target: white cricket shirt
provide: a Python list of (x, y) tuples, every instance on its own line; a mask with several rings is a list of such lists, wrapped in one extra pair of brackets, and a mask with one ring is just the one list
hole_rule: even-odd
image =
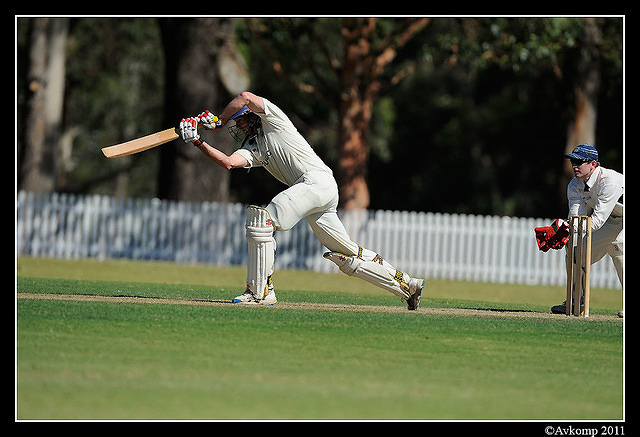
[(250, 167), (263, 167), (277, 179), (288, 186), (292, 186), (306, 173), (313, 171), (321, 171), (332, 175), (332, 171), (319, 157), (282, 110), (274, 104), (263, 98), (265, 114), (256, 113), (262, 119), (262, 126), (255, 137), (247, 141), (243, 147), (237, 150), (248, 162)]
[(581, 178), (573, 178), (568, 185), (567, 191), (567, 195), (569, 207), (569, 216), (576, 215), (591, 215), (592, 219), (592, 230), (599, 230), (610, 217), (623, 217), (623, 211), (622, 197), (624, 193), (624, 176), (616, 171), (597, 166), (585, 185)]

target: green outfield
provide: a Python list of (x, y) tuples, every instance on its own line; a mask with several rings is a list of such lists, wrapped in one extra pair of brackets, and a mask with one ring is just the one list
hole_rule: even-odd
[(419, 311), (409, 313), (397, 297), (346, 275), (291, 271), (276, 272), (275, 283), (280, 303), (272, 307), (240, 307), (227, 303), (243, 289), (245, 269), (128, 261), (71, 261), (19, 258), (16, 264), (16, 420), (78, 419), (319, 420), (584, 420), (615, 421), (624, 419), (624, 321), (615, 315), (623, 306), (621, 290), (592, 290), (590, 319), (548, 314), (550, 306), (564, 300), (563, 287), (541, 287), (428, 280)]

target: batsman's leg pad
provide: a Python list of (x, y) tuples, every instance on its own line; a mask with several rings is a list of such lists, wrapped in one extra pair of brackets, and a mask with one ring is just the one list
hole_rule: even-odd
[(395, 275), (391, 275), (382, 264), (380, 258), (369, 261), (363, 259), (357, 256), (350, 256), (337, 252), (327, 252), (323, 256), (337, 265), (342, 272), (350, 276), (357, 277), (382, 288), (404, 299), (408, 299), (411, 296), (408, 283), (403, 280), (403, 273), (399, 271), (395, 271)]
[(272, 274), (274, 269), (276, 245), (274, 234), (274, 227), (269, 213), (266, 209), (252, 205), (247, 207), (246, 214), (246, 233), (248, 248), (247, 275), (247, 288), (257, 300), (261, 300), (268, 295), (268, 291), (269, 279)]

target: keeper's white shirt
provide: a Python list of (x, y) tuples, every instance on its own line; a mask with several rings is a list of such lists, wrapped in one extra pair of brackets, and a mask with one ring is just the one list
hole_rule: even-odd
[(321, 171), (332, 175), (332, 171), (319, 157), (282, 110), (274, 104), (263, 98), (265, 114), (256, 113), (262, 119), (262, 126), (258, 131), (258, 135), (250, 140), (241, 148), (236, 151), (247, 160), (250, 167), (263, 167), (277, 179), (288, 186), (292, 186), (297, 182), (307, 173), (315, 171)]
[(590, 215), (592, 219), (592, 228), (594, 231), (600, 229), (610, 217), (616, 219), (621, 219), (623, 216), (623, 205), (621, 201), (624, 193), (624, 176), (616, 171), (598, 166), (585, 184), (581, 178), (573, 178), (570, 182), (567, 189), (567, 195), (569, 206), (569, 216), (578, 215)]

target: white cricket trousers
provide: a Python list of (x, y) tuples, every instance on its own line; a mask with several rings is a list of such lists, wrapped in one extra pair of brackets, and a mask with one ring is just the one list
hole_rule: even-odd
[[(338, 188), (332, 174), (321, 171), (313, 171), (305, 174), (293, 185), (275, 196), (266, 208), (269, 212), (274, 223), (276, 230), (285, 231), (290, 229), (303, 218), (307, 220), (317, 238), (329, 251), (342, 253), (346, 255), (357, 256), (360, 248), (349, 236), (337, 213), (338, 199)], [(363, 248), (362, 257), (370, 261), (376, 256), (375, 252)]]
[(623, 287), (624, 249), (624, 240), (623, 217), (610, 217), (601, 228), (592, 233), (592, 239), (591, 262), (592, 264), (602, 259), (605, 255), (609, 255), (612, 260), (621, 284)]
[(591, 264), (600, 260), (608, 254), (611, 258), (621, 285), (624, 287), (623, 281), (624, 257), (624, 240), (623, 217), (610, 217), (600, 229), (592, 232)]

